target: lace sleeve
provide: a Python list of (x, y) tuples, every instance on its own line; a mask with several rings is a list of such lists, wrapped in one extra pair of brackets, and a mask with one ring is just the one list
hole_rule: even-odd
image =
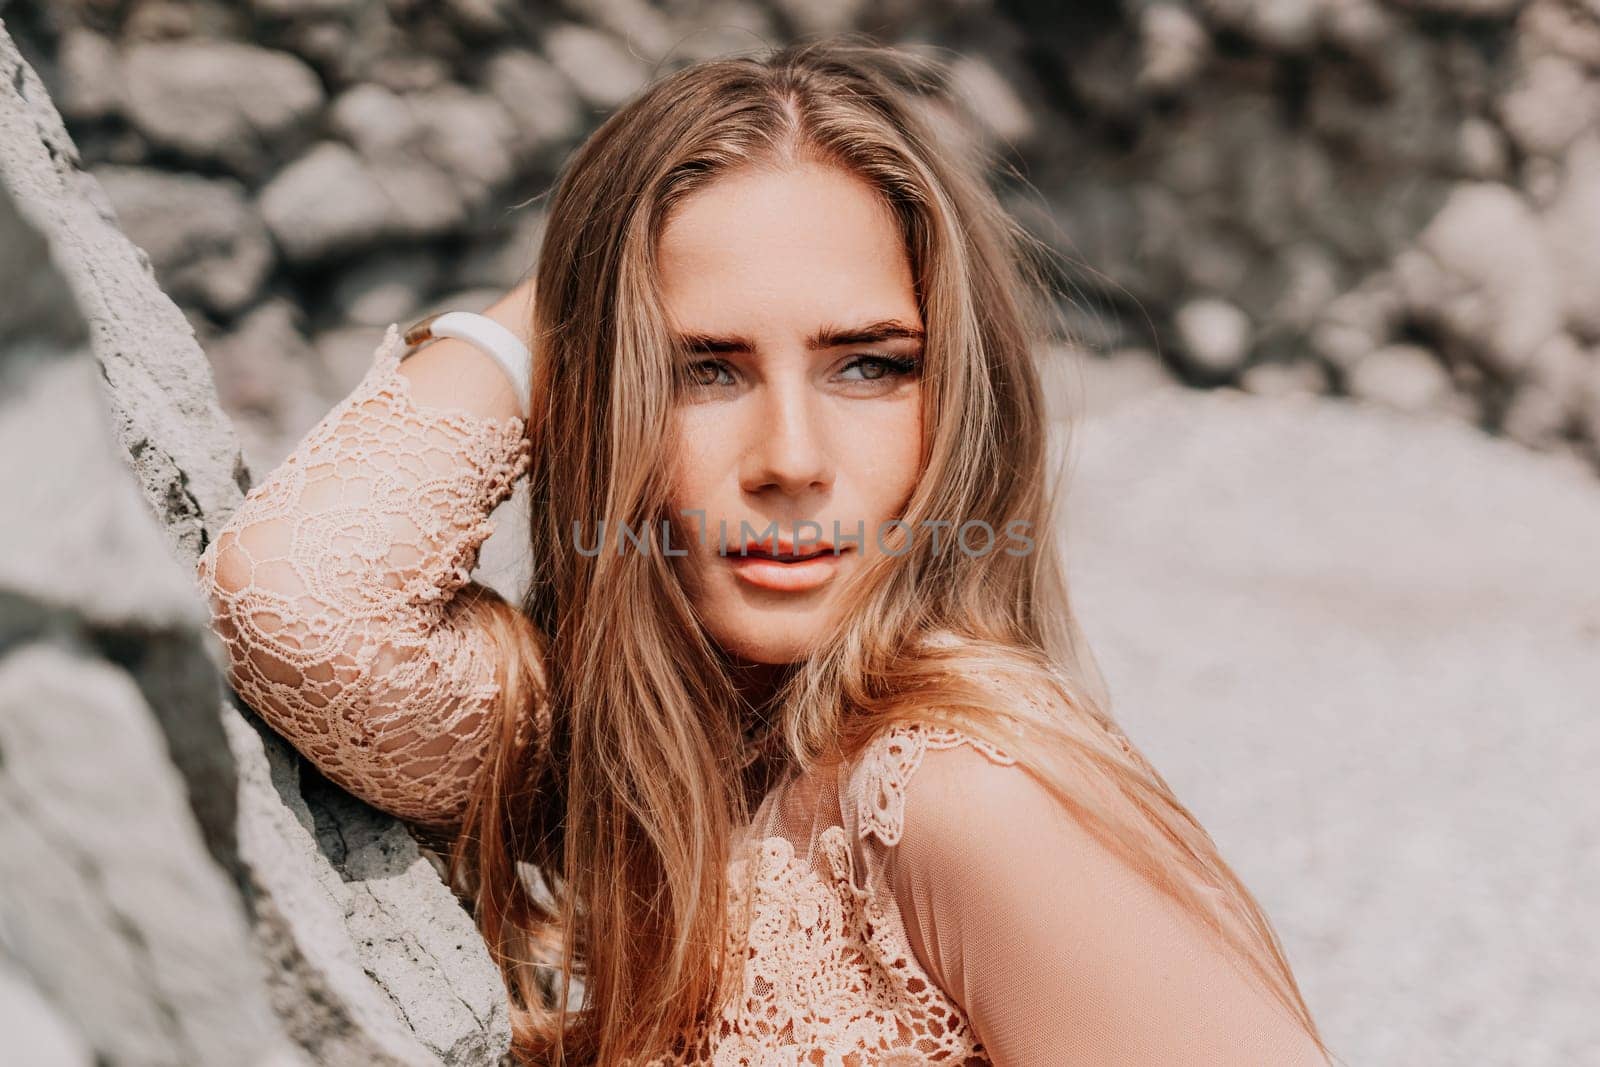
[(1056, 1067), (1117, 1063), (1205, 1065), (1266, 1064), (1326, 1067), (1327, 1061), (1287, 1013), (1246, 978), (1199, 927), (1082, 828), (1041, 784), (1019, 766), (1000, 763), (970, 745), (928, 749), (907, 789), (902, 834), (885, 859), (886, 880), (899, 908), (912, 949), (930, 976), (962, 1007), (997, 1067)]
[[(497, 655), (482, 622), (486, 613), (507, 608), (496, 592), (468, 580), (480, 547), (493, 528), (487, 517), (529, 467), (529, 446), (520, 417), (499, 421), (461, 410), (418, 406), (399, 367), (404, 342), (391, 324), (365, 377), (246, 498), (198, 560), (195, 573), (226, 653), (227, 679), (243, 700), (335, 783), (384, 811), (432, 827), (457, 826), (496, 724), (491, 710), (500, 685)], [(530, 626), (520, 612), (505, 612)]]

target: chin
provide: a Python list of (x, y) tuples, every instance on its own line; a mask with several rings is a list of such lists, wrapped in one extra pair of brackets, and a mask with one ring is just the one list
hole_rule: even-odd
[(713, 638), (727, 654), (752, 663), (777, 665), (796, 662), (807, 655), (815, 639), (822, 631), (827, 620), (818, 613), (768, 612), (745, 610), (714, 622), (708, 628)]

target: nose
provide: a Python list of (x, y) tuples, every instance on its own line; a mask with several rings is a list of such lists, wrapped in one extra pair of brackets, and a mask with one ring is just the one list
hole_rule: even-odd
[(831, 450), (819, 397), (802, 377), (786, 375), (769, 379), (760, 386), (760, 403), (751, 431), (756, 438), (745, 451), (745, 464), (741, 474), (741, 483), (746, 492), (759, 493), (769, 490), (792, 496), (828, 489), (834, 477)]

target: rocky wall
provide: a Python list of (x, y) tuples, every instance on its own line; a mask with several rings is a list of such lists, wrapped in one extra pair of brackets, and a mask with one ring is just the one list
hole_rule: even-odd
[(570, 147), (654, 74), (696, 59), (844, 28), (947, 51), (958, 92), (971, 102), (1007, 162), (995, 185), (1060, 259), (1063, 304), (1076, 340), (1096, 356), (1150, 362), (1187, 385), (1342, 395), (1409, 411), (1441, 410), (1531, 447), (1600, 458), (1600, 127), (1600, 6), (1592, 0), (979, 0), (680, 3), (472, 0), (60, 0), (8, 10), (117, 213), (195, 327), (254, 470), (274, 463), (360, 375), (383, 326), (440, 307), (481, 307), (533, 264), (545, 192)]
[(9, 508), (0, 543), (0, 1061), (31, 1065), (405, 1065), (498, 1063), (509, 1043), (504, 988), (468, 916), (404, 826), (334, 790), (319, 792), (291, 748), (230, 697), (220, 674), (220, 652), (191, 577), (195, 557), (241, 499), (246, 479), (237, 442), (190, 324), (159, 288), (147, 257), (121, 234), (100, 183), (86, 171), (42, 85), (0, 28), (0, 285), (9, 296), (0, 309), (0, 483)]

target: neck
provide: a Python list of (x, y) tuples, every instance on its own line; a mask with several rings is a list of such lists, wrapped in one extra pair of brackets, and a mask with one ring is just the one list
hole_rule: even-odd
[(729, 674), (740, 697), (753, 709), (761, 709), (767, 707), (787, 673), (789, 665), (754, 663), (732, 658), (728, 665)]

